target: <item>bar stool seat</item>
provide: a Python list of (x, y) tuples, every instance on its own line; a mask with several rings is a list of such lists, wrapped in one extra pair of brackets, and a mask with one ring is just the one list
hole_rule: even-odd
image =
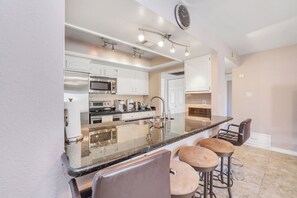
[(174, 198), (190, 198), (194, 196), (196, 191), (197, 191), (199, 184), (199, 176), (195, 170), (189, 165), (183, 162), (176, 160), (171, 160), (170, 165), (170, 177), (171, 197)]
[[(212, 197), (214, 196), (213, 189), (213, 182), (212, 178), (213, 176), (213, 172), (218, 165), (218, 156), (212, 151), (206, 148), (194, 146), (187, 146), (181, 148), (178, 154), (180, 160), (192, 166), (195, 170), (200, 172), (204, 181), (203, 198), (206, 198), (208, 194)], [(197, 193), (201, 196), (200, 192)]]
[(224, 140), (213, 138), (208, 138), (201, 140), (198, 144), (203, 147), (211, 150), (217, 154), (218, 156), (222, 157), (226, 157), (230, 156), (234, 153), (235, 149), (233, 145), (230, 143)]
[(208, 149), (202, 147), (192, 146), (188, 146), (180, 149), (179, 154), (179, 159), (184, 162), (185, 162), (195, 168), (195, 170), (200, 171), (204, 171), (213, 170), (218, 164), (218, 157), (215, 153)]

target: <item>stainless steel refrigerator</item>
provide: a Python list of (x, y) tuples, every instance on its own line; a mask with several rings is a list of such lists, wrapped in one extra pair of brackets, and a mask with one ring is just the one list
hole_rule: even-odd
[(71, 99), (79, 105), (79, 107), (81, 115), (81, 125), (89, 124), (89, 75), (88, 73), (69, 71), (64, 71), (64, 102), (70, 101), (68, 100)]

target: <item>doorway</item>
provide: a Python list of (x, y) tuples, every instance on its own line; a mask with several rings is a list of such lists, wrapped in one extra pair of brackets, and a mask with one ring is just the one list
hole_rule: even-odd
[(173, 71), (175, 72), (170, 72), (162, 73), (161, 78), (162, 78), (161, 89), (161, 94), (165, 101), (166, 102), (165, 109), (167, 113), (175, 114), (176, 113), (181, 113), (185, 112), (185, 90), (184, 79), (184, 75), (183, 71)]

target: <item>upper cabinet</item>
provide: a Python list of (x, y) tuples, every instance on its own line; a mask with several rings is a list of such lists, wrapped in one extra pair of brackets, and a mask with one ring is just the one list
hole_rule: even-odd
[(66, 70), (75, 71), (85, 72), (89, 73), (90, 72), (90, 68), (91, 60), (89, 59), (77, 57), (73, 56), (65, 55), (65, 68)]
[(199, 57), (185, 61), (185, 78), (186, 92), (210, 92), (211, 90), (211, 68), (210, 55), (206, 55), (206, 56)]
[(65, 55), (65, 70), (73, 71), (90, 73), (90, 75), (111, 78), (117, 78), (117, 95), (148, 95), (149, 90), (148, 89), (148, 72), (141, 71), (121, 68), (117, 67), (109, 66), (102, 65), (95, 62), (90, 59), (73, 56), (69, 55)]
[(90, 68), (90, 73), (93, 75), (112, 78), (117, 78), (118, 76), (118, 68), (117, 68), (110, 66), (104, 66), (99, 64), (93, 63), (91, 63)]
[(117, 95), (148, 95), (148, 73), (146, 72), (133, 70), (125, 69), (120, 68), (118, 73), (117, 84)]

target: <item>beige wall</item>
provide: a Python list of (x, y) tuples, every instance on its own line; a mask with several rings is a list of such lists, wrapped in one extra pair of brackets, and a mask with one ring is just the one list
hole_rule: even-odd
[[(233, 70), (233, 98), (232, 96), (233, 102), (233, 116), (236, 122), (238, 122), (249, 117), (253, 119), (252, 124), (252, 131), (262, 133), (271, 134), (272, 138), (272, 147), (276, 147), (290, 150), (297, 151), (297, 45), (276, 49), (248, 55), (241, 57), (241, 65)], [(240, 73), (244, 75), (244, 78), (239, 78)]]
[[(151, 98), (154, 96), (161, 96), (161, 73), (164, 72), (176, 70), (180, 69), (184, 69), (184, 65), (182, 64), (180, 64), (178, 65), (160, 70), (154, 72), (150, 72), (149, 75), (149, 95), (144, 97), (144, 101), (147, 105), (149, 103)], [(160, 116), (160, 102), (154, 101), (152, 106), (156, 106), (157, 110), (156, 112), (158, 116), (159, 114)]]

